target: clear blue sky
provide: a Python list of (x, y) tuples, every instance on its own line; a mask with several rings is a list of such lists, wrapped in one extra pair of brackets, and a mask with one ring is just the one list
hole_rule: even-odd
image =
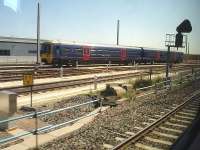
[[(41, 4), (41, 38), (46, 39), (58, 39), (70, 41), (74, 41), (94, 43), (116, 44), (116, 25), (117, 19), (120, 19), (120, 44), (126, 45), (141, 46), (160, 48), (164, 48), (165, 34), (168, 33), (176, 33), (175, 29), (180, 22), (187, 18), (191, 21), (194, 30), (189, 35), (190, 49), (191, 53), (200, 53), (200, 0), (40, 0)], [(19, 1), (18, 5), (14, 5), (13, 7), (19, 6), (17, 7), (16, 12), (10, 8), (5, 6), (5, 0), (4, 0), (0, 0), (0, 17), (1, 23), (0, 32), (0, 36), (9, 36), (36, 38), (36, 12), (37, 0), (6, 0), (7, 1)]]

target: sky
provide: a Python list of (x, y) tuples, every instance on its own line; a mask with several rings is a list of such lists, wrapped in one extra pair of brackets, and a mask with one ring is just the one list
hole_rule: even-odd
[[(116, 28), (117, 20), (120, 19), (120, 28), (119, 43), (122, 45), (148, 47), (165, 49), (165, 37), (166, 33), (176, 33), (176, 27), (185, 19), (190, 19), (193, 29), (191, 33), (187, 34), (188, 36), (190, 48), (190, 53), (196, 54), (200, 54), (200, 16), (200, 0), (0, 0), (0, 18), (1, 22), (0, 27), (0, 36), (36, 38), (36, 28), (37, 6), (37, 2), (40, 1), (41, 7), (41, 39), (61, 40), (90, 43), (112, 44), (116, 44)], [(179, 51), (186, 51), (183, 49), (179, 49)]]

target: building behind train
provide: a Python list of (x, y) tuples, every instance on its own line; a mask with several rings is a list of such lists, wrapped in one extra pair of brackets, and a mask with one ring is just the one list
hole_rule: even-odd
[[(35, 63), (37, 59), (36, 56), (37, 54), (36, 39), (25, 38), (7, 37), (0, 37), (0, 64), (31, 64)], [(46, 40), (41, 40), (41, 43), (46, 42), (48, 41)]]

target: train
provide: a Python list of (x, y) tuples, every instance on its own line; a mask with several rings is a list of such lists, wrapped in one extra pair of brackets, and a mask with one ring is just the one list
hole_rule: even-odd
[[(78, 64), (87, 64), (91, 63), (98, 64), (104, 64), (110, 62), (113, 64), (123, 64), (127, 65), (131, 63), (152, 63), (150, 64), (157, 63), (163, 63), (167, 61), (167, 51), (157, 49), (141, 47), (124, 46), (112, 45), (105, 45), (83, 44), (72, 44), (52, 42), (44, 42), (41, 46), (41, 61), (45, 64), (49, 64), (61, 66), (64, 65), (71, 65), (75, 66)], [(183, 62), (183, 58), (184, 54), (185, 53), (173, 51), (170, 54), (170, 62), (173, 63), (179, 63)]]
[(200, 55), (198, 54), (185, 54), (184, 57), (184, 63), (191, 63), (196, 64), (200, 64)]

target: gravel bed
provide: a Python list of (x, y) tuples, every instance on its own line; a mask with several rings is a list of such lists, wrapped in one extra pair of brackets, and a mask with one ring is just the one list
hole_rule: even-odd
[[(88, 104), (90, 105), (86, 105), (79, 107), (71, 109), (70, 109), (56, 113), (39, 117), (40, 120), (45, 122), (49, 124), (53, 124), (53, 125), (61, 123), (74, 119), (78, 117), (80, 117), (91, 112), (95, 109), (94, 104)], [(52, 103), (40, 106), (35, 107), (35, 108), (38, 112), (46, 110), (56, 110), (58, 109), (67, 107), (83, 103), (88, 102), (94, 100), (92, 97), (88, 96), (87, 96), (81, 95), (83, 96), (76, 96), (69, 99), (64, 100), (54, 103)], [(21, 113), (25, 113), (23, 112), (18, 112)]]
[[(79, 132), (77, 132), (75, 131), (72, 135), (68, 136), (65, 137), (59, 140), (59, 142), (58, 144), (55, 139), (55, 142), (51, 146), (47, 148), (49, 150), (54, 150), (56, 146), (56, 149), (71, 149), (76, 150), (85, 149), (89, 150), (92, 149), (96, 149), (100, 150), (101, 149), (105, 149), (101, 146), (105, 143), (119, 144), (121, 142), (117, 142), (115, 139), (115, 137), (119, 137), (119, 135), (117, 134), (111, 133), (106, 130), (105, 130), (100, 126), (95, 126), (89, 125), (89, 131), (87, 127), (85, 127), (79, 130)], [(43, 148), (43, 146), (39, 148), (42, 149), (46, 149), (46, 147), (44, 146)], [(90, 137), (92, 131), (92, 135), (96, 135), (92, 137)], [(66, 146), (67, 144), (67, 148)], [(91, 140), (88, 140), (89, 139)]]
[[(134, 105), (130, 105), (129, 101), (126, 101), (116, 107), (110, 108), (103, 112), (97, 117), (96, 117), (94, 121), (88, 125), (74, 132), (69, 136), (64, 136), (41, 146), (40, 149), (80, 149), (104, 149), (102, 145), (106, 143), (107, 144), (115, 145), (118, 143), (114, 137), (120, 135), (113, 134), (109, 134), (111, 133), (104, 129), (107, 128), (110, 130), (115, 131), (121, 134), (123, 134), (128, 131), (131, 132), (135, 130), (134, 127), (145, 127), (144, 122), (150, 122), (149, 117), (160, 114), (161, 111), (167, 113), (168, 111), (163, 109), (166, 108), (172, 109), (171, 105), (175, 104), (177, 105), (183, 103), (183, 98), (187, 96), (194, 90), (192, 86), (187, 86), (187, 88), (183, 88), (181, 91), (175, 90), (169, 94), (168, 92), (165, 96), (161, 95), (158, 95), (155, 100), (155, 96), (149, 96), (145, 99), (143, 98), (137, 99), (134, 103)], [(158, 144), (158, 147), (161, 146), (161, 148), (168, 148)], [(180, 127), (176, 128), (180, 130)], [(145, 142), (149, 142), (146, 139)], [(165, 127), (169, 127), (168, 125)]]

